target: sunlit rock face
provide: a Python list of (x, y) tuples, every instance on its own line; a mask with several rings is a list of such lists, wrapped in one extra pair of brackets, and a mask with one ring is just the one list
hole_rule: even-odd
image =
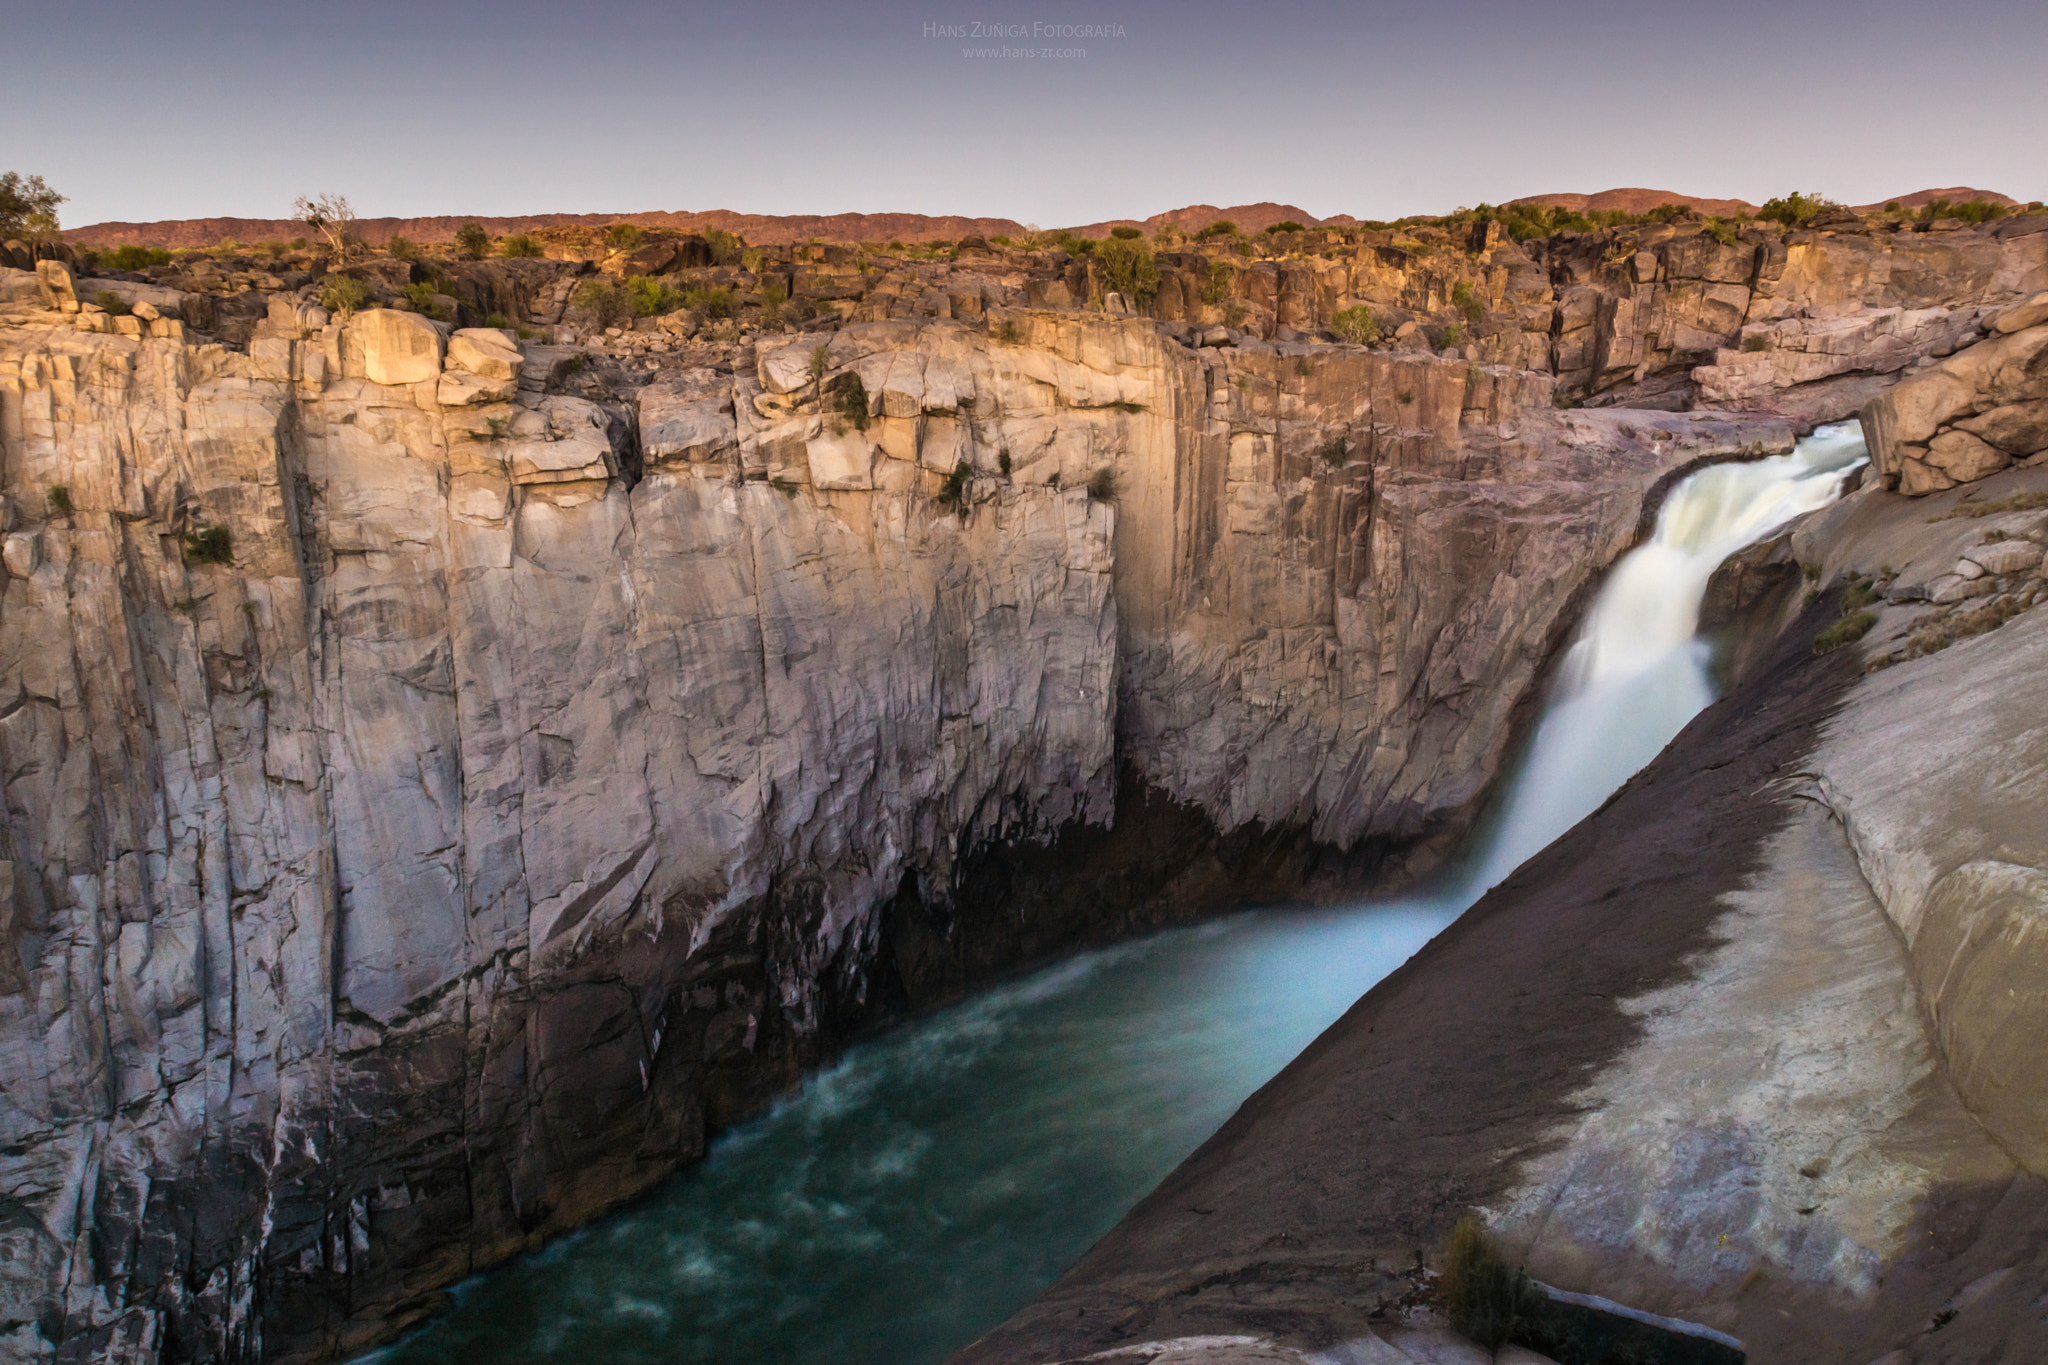
[(1149, 321), (1067, 312), (857, 325), (630, 383), (598, 357), (374, 309), (346, 319), (278, 297), (242, 351), (185, 337), (171, 290), (146, 328), (107, 331), (25, 287), (0, 306), (6, 580), (0, 591), (0, 1105), (1, 1313), (13, 1359), (84, 1348), (114, 1357), (318, 1357), (362, 1344), (430, 1312), (440, 1287), (612, 1205), (701, 1153), (706, 1129), (754, 1108), (881, 1007), (896, 983), (883, 906), (945, 903), (977, 854), (1112, 821), (1121, 783), (1144, 784), (1224, 833), (1258, 827), (1345, 848), (1428, 848), (1468, 820), (1542, 663), (1591, 579), (1638, 533), (1647, 497), (1684, 465), (1790, 447), (1786, 423), (1550, 409), (1547, 376), (1338, 346), (1185, 349)]

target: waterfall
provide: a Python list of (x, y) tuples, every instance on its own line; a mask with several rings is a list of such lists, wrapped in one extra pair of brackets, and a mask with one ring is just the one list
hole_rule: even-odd
[(1689, 476), (1668, 494), (1651, 537), (1620, 560), (1601, 587), (1563, 659), (1536, 732), (1497, 806), (1488, 835), (1474, 854), (1453, 898), (1466, 905), (1597, 808), (1671, 741), (1689, 720), (1713, 700), (1709, 643), (1696, 635), (1701, 602), (1713, 572), (1729, 556), (1838, 497), (1845, 473), (1866, 459), (1861, 428), (1853, 423), (1821, 429), (1783, 457), (1710, 466)]
[(464, 1365), (473, 1360), (688, 1365), (827, 1359), (851, 1365), (933, 1365), (1028, 1302), (1331, 1022), (1527, 857), (1593, 811), (1712, 699), (1707, 645), (1695, 638), (1700, 600), (1720, 560), (1837, 495), (1843, 474), (1864, 456), (1853, 426), (1815, 435), (1786, 457), (1706, 468), (1672, 490), (1650, 539), (1614, 566), (1560, 665), (1541, 722), (1466, 860), (1431, 893), (1334, 908), (1271, 908), (1081, 954), (862, 1043), (768, 1112), (717, 1141), (705, 1162), (629, 1209), (457, 1290), (457, 1310), (378, 1358), (385, 1365)]

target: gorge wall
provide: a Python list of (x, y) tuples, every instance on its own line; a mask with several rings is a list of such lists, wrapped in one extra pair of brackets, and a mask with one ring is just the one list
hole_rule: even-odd
[(883, 320), (810, 337), (769, 336), (643, 373), (607, 355), (375, 308), (345, 321), (280, 289), (231, 346), (198, 334), (208, 301), (128, 280), (121, 314), (81, 304), (83, 285), (49, 262), (0, 277), (0, 483), (6, 520), (0, 630), (0, 1359), (302, 1359), (353, 1349), (431, 1312), (443, 1287), (629, 1196), (701, 1153), (706, 1132), (762, 1103), (905, 988), (883, 908), (908, 900), (943, 908), (981, 857), (1103, 828), (1139, 790), (1224, 836), (1266, 830), (1332, 849), (1430, 856), (1471, 817), (1544, 661), (1590, 581), (1636, 536), (1656, 488), (1696, 462), (1789, 448), (1787, 421), (1552, 408), (1547, 376), (1424, 354), (1321, 345), (1186, 347), (1149, 319), (999, 307), (978, 320)]

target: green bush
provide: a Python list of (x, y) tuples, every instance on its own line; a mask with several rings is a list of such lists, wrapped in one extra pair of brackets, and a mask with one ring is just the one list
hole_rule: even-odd
[(1464, 316), (1468, 321), (1476, 324), (1481, 321), (1484, 315), (1484, 303), (1477, 295), (1468, 281), (1460, 280), (1453, 287), (1451, 298), (1452, 303)]
[(1220, 304), (1228, 295), (1230, 285), (1236, 273), (1235, 268), (1220, 259), (1209, 262), (1207, 275), (1202, 291), (1203, 302), (1212, 305)]
[(743, 239), (732, 233), (717, 229), (713, 229), (703, 234), (710, 247), (714, 265), (725, 265), (732, 261), (745, 247)]
[(734, 291), (728, 286), (698, 286), (685, 291), (681, 297), (682, 304), (712, 319), (725, 319), (733, 314), (735, 303)]
[(635, 303), (628, 290), (617, 283), (600, 277), (585, 281), (577, 290), (574, 296), (576, 304), (590, 312), (599, 329), (621, 325), (634, 315)]
[(1758, 214), (1760, 219), (1779, 223), (1790, 228), (1803, 227), (1826, 211), (1841, 206), (1821, 195), (1795, 191), (1785, 196), (1768, 200)]
[(1111, 229), (1111, 237), (1120, 240), (1137, 240), (1143, 236), (1142, 231), (1135, 227), (1119, 225)]
[(616, 223), (606, 228), (604, 235), (605, 245), (615, 249), (627, 249), (638, 245), (644, 236), (643, 229), (634, 224)]
[(541, 258), (544, 254), (543, 246), (530, 234), (521, 232), (509, 235), (502, 239), (500, 246), (502, 255), (509, 258)]
[(489, 251), (490, 239), (488, 233), (477, 222), (469, 222), (462, 225), (456, 232), (455, 241), (459, 254), (470, 259), (481, 259)]
[(1742, 350), (1746, 352), (1762, 352), (1771, 349), (1770, 341), (1767, 335), (1757, 333), (1744, 337), (1742, 344)]
[(23, 236), (35, 239), (55, 235), (58, 226), (57, 207), (67, 198), (51, 189), (40, 175), (23, 176), (16, 172), (10, 171), (0, 175), (0, 241)]
[(1816, 636), (1812, 647), (1815, 654), (1824, 654), (1860, 639), (1874, 627), (1878, 619), (1875, 612), (1863, 610), (1848, 616), (1822, 631)]
[(771, 275), (762, 277), (759, 289), (761, 300), (761, 320), (765, 326), (779, 325), (785, 318), (788, 306), (788, 291), (780, 276)]
[(1730, 247), (1738, 241), (1739, 226), (1736, 222), (1718, 217), (1709, 217), (1704, 220), (1705, 232), (1721, 245)]
[(1522, 1271), (1510, 1269), (1499, 1257), (1492, 1242), (1474, 1216), (1461, 1217), (1451, 1235), (1440, 1284), (1452, 1327), (1488, 1351), (1497, 1351), (1523, 1328), (1533, 1323), (1541, 1312), (1542, 1294)]
[(130, 314), (130, 305), (118, 294), (110, 290), (100, 290), (95, 296), (94, 302), (108, 314), (117, 316)]
[(1319, 452), (1325, 463), (1334, 468), (1342, 467), (1348, 460), (1348, 448), (1345, 439), (1340, 435), (1330, 437), (1320, 448)]
[(1104, 288), (1120, 293), (1135, 306), (1148, 302), (1157, 294), (1160, 282), (1152, 252), (1140, 239), (1114, 237), (1097, 245), (1095, 255)]
[(940, 505), (950, 507), (956, 512), (964, 511), (966, 504), (966, 496), (973, 474), (972, 466), (965, 460), (961, 460), (945, 478), (935, 499)]
[(1196, 233), (1196, 241), (1205, 241), (1220, 237), (1233, 237), (1239, 235), (1237, 225), (1230, 219), (1217, 219)]
[(1090, 477), (1086, 486), (1087, 495), (1091, 501), (1113, 504), (1117, 501), (1119, 492), (1117, 474), (1113, 468), (1105, 466), (1096, 470)]
[(190, 564), (231, 564), (233, 560), (229, 528), (215, 525), (183, 536), (185, 561)]
[(46, 504), (51, 514), (59, 516), (70, 516), (73, 511), (73, 503), (67, 486), (59, 484), (49, 486), (46, 492)]
[(1340, 340), (1352, 345), (1372, 345), (1380, 338), (1378, 324), (1370, 306), (1359, 304), (1339, 311), (1332, 317), (1332, 330)]
[(118, 270), (133, 272), (153, 266), (162, 266), (170, 263), (170, 254), (167, 250), (133, 245), (123, 245), (104, 256), (101, 263)]
[(394, 234), (385, 244), (387, 252), (395, 259), (409, 262), (418, 260), (421, 254), (419, 245), (410, 238)]
[(320, 294), (322, 306), (345, 320), (371, 300), (372, 292), (363, 280), (347, 274), (330, 274), (324, 278)]
[(628, 278), (624, 286), (634, 314), (641, 317), (657, 316), (683, 306), (682, 296), (677, 293), (672, 286), (654, 277), (641, 275)]
[(509, 330), (512, 325), (507, 317), (501, 312), (492, 312), (486, 318), (483, 325), (487, 328), (502, 330)]
[(1442, 336), (1441, 345), (1446, 348), (1458, 347), (1463, 344), (1464, 332), (1462, 325), (1454, 323), (1445, 327)]
[(1398, 403), (1405, 406), (1414, 402), (1415, 398), (1414, 390), (1409, 389), (1403, 389), (1398, 391), (1396, 396)]
[(870, 426), (869, 395), (859, 374), (849, 369), (834, 382), (835, 406), (841, 417), (858, 430), (865, 432)]
[(1305, 230), (1301, 223), (1291, 220), (1286, 220), (1272, 225), (1263, 230), (1263, 235), (1270, 235), (1287, 232), (1299, 232)]

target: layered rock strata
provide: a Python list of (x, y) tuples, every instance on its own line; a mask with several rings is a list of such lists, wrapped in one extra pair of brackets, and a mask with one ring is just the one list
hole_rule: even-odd
[[(181, 295), (93, 314), (54, 272), (0, 295), (0, 395), (6, 578), (0, 593), (0, 1128), (0, 1336), (11, 1359), (312, 1358), (350, 1349), (430, 1312), (441, 1287), (647, 1187), (893, 999), (980, 961), (945, 945), (983, 929), (942, 911), (991, 856), (1102, 829), (1143, 793), (1218, 839), (1283, 832), (1339, 850), (1422, 849), (1467, 821), (1574, 601), (1637, 531), (1656, 487), (1694, 462), (1788, 448), (1787, 423), (1551, 410), (1544, 376), (1331, 345), (1188, 350), (1147, 320), (1004, 310), (980, 325), (897, 321), (706, 355), (706, 364), (636, 376), (598, 354), (376, 309), (343, 321), (290, 292), (270, 295), (243, 351), (194, 338), (203, 304)], [(901, 954), (887, 926), (915, 922), (944, 940)]]

